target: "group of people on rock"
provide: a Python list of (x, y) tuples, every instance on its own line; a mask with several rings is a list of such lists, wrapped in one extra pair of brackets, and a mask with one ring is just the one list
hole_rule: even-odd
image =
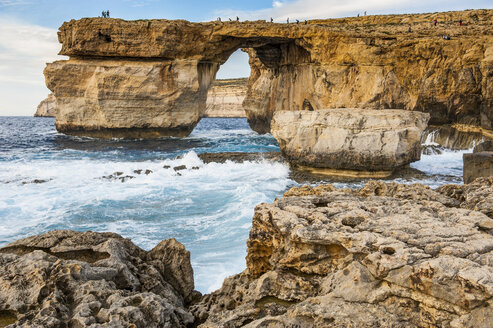
[(104, 18), (108, 18), (110, 17), (110, 13), (109, 10), (105, 10), (107, 11), (102, 11), (102, 17)]

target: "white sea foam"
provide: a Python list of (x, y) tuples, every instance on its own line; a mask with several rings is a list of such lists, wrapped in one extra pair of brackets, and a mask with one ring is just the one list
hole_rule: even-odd
[[(281, 194), (291, 182), (288, 178), (289, 168), (283, 164), (264, 161), (237, 163), (203, 163), (194, 152), (189, 152), (179, 159), (168, 159), (149, 161), (113, 161), (86, 158), (55, 160), (51, 159), (4, 161), (0, 163), (0, 246), (22, 237), (54, 229), (68, 229), (118, 232), (145, 249), (150, 249), (163, 239), (174, 237), (185, 244), (191, 252), (196, 278), (196, 288), (203, 292), (211, 291), (219, 286), (225, 276), (242, 271), (245, 265), (246, 242), (255, 205), (261, 202), (270, 202)], [(185, 164), (187, 169), (176, 171), (172, 168)], [(134, 176), (122, 183), (119, 177)], [(46, 180), (42, 183), (31, 183), (35, 180)], [(145, 169), (153, 171), (146, 175)], [(142, 170), (139, 175), (133, 170)]]

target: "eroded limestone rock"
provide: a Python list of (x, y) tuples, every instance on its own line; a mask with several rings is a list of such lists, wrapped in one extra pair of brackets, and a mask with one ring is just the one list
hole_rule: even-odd
[(206, 111), (203, 117), (226, 117), (231, 118), (246, 117), (245, 111), (242, 105), (246, 95), (247, 89), (247, 84), (248, 78), (236, 79), (216, 80), (210, 89), (207, 96)]
[(106, 233), (63, 231), (52, 231), (47, 233), (17, 241), (0, 249), (0, 320), (3, 314), (9, 315), (11, 320), (16, 321), (14, 327), (63, 327), (67, 326), (80, 327), (185, 327), (195, 320), (186, 308), (186, 303), (197, 294), (193, 290), (193, 273), (190, 263), (190, 255), (180, 243), (173, 239), (164, 241), (149, 252), (140, 249), (127, 239), (113, 233)]
[[(116, 136), (147, 136), (172, 134), (180, 136), (187, 135), (205, 113), (206, 95), (218, 69), (235, 50), (242, 48), (249, 52), (251, 71), (244, 106), (251, 127), (258, 132), (269, 132), (273, 113), (278, 110), (306, 110), (328, 108), (393, 108), (429, 112), (433, 124), (457, 122), (493, 129), (493, 84), (490, 80), (493, 69), (493, 10), (470, 10), (470, 11), (427, 14), (372, 16), (310, 21), (306, 24), (273, 24), (262, 21), (250, 22), (220, 22), (192, 23), (185, 21), (151, 20), (127, 21), (116, 19), (88, 18), (64, 23), (60, 28), (59, 37), (62, 47), (60, 54), (70, 56), (69, 60), (48, 64), (45, 74), (48, 87), (54, 92), (60, 113), (57, 123), (58, 130), (68, 133)], [(430, 26), (434, 18), (440, 22), (436, 28)], [(442, 40), (443, 33), (449, 35), (452, 40)], [(459, 20), (464, 22), (463, 26), (457, 25)], [(407, 32), (410, 24), (413, 32)]]
[[(402, 185), (372, 181), (359, 190), (339, 190), (331, 186), (293, 188), (271, 204), (261, 204), (256, 207), (248, 243), (247, 269), (242, 273), (226, 279), (221, 289), (203, 298), (192, 310), (201, 323), (200, 327), (463, 327), (489, 327), (493, 319), (493, 229), (493, 220), (480, 212), (457, 207), (465, 202), (446, 193), (447, 187), (437, 190), (421, 185)], [(476, 186), (458, 187), (466, 195), (481, 186), (483, 194), (493, 192), (491, 181), (476, 180)]]
[(47, 98), (42, 101), (41, 102), (38, 106), (35, 114), (33, 115), (36, 117), (55, 117), (56, 113), (56, 100), (53, 93), (50, 93)]
[(427, 125), (429, 114), (399, 110), (369, 110), (344, 108), (338, 109), (307, 111), (279, 111), (275, 113), (271, 126), (271, 132), (278, 142), (283, 153), (290, 162), (301, 165), (320, 168), (367, 171), (391, 171), (396, 168), (420, 159), (421, 151), (421, 136)]

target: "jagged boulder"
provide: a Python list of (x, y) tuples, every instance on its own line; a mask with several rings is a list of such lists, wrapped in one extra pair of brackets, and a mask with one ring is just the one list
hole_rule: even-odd
[(279, 111), (275, 113), (271, 125), (271, 132), (278, 142), (283, 153), (291, 163), (312, 167), (345, 170), (372, 171), (390, 171), (420, 159), (421, 151), (421, 137), (429, 119), (429, 114), (399, 110), (379, 110), (345, 109), (331, 109), (312, 111)]
[[(434, 189), (421, 185), (400, 185), (395, 183), (371, 182), (357, 190), (346, 189), (341, 190), (328, 186), (294, 188), (271, 204), (261, 204), (256, 207), (248, 243), (247, 268), (244, 272), (226, 279), (221, 289), (205, 297), (191, 309), (201, 323), (200, 327), (394, 327), (490, 327), (493, 319), (493, 220), (481, 212), (462, 208), (468, 194), (482, 185), (481, 192), (492, 194), (493, 188), (490, 180), (476, 180), (476, 186)], [(459, 188), (464, 198), (453, 196), (459, 194)]]
[(147, 252), (134, 245), (131, 241), (113, 233), (79, 232), (58, 230), (16, 241), (0, 249), (0, 322), (17, 327), (95, 327), (186, 327), (195, 320), (186, 308), (186, 303), (198, 294), (193, 289), (193, 273), (190, 263), (190, 255), (180, 243), (173, 239), (163, 241), (151, 251)]

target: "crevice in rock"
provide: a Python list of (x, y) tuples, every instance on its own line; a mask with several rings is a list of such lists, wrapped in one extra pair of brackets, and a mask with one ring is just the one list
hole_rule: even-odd
[(53, 252), (49, 249), (40, 247), (20, 246), (11, 246), (0, 249), (0, 253), (12, 253), (20, 256), (25, 255), (34, 251), (40, 250), (50, 255), (66, 260), (72, 260), (81, 261), (89, 263), (94, 263), (100, 260), (105, 259), (110, 257), (110, 254), (106, 252), (100, 252), (89, 249), (75, 250), (66, 251), (62, 252)]
[(6, 327), (9, 325), (13, 324), (17, 321), (17, 317), (16, 312), (8, 310), (0, 310), (0, 328)]
[(257, 308), (264, 309), (266, 305), (274, 303), (275, 304), (288, 308), (293, 305), (299, 303), (299, 301), (290, 301), (284, 300), (274, 296), (265, 296), (255, 302), (255, 307)]

